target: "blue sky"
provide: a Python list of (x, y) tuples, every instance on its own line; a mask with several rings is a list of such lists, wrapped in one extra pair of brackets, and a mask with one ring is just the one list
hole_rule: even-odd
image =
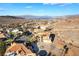
[(79, 14), (79, 4), (77, 3), (0, 3), (0, 15), (30, 15), (43, 16), (58, 16), (71, 15)]

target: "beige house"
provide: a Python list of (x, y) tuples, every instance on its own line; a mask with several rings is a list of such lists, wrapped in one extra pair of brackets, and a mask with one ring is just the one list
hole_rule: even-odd
[(40, 25), (40, 29), (45, 30), (47, 30), (45, 29), (49, 26), (47, 25)]
[(5, 35), (4, 34), (0, 32), (0, 38), (5, 38)]
[(35, 35), (40, 37), (40, 40), (38, 41), (46, 43), (51, 43), (51, 40), (49, 40), (49, 34), (51, 33), (47, 32), (42, 32), (38, 33)]

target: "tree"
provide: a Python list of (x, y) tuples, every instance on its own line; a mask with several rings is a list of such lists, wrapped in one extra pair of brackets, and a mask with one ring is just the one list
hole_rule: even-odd
[(6, 50), (6, 43), (1, 41), (0, 44), (0, 55), (3, 56)]
[(9, 38), (4, 42), (9, 43), (13, 42), (13, 39)]
[(27, 37), (28, 42), (32, 43), (32, 42), (36, 41), (36, 38), (32, 35), (31, 35)]

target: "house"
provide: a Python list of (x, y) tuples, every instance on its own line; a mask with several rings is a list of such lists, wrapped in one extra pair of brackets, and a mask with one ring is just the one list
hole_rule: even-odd
[(42, 25), (41, 24), (40, 29), (45, 30), (46, 30), (47, 26), (46, 25)]
[(16, 29), (13, 29), (12, 32), (14, 33), (16, 33), (20, 30)]
[(0, 38), (5, 38), (5, 37), (4, 33), (1, 33), (0, 31)]
[(32, 32), (30, 31), (25, 31), (23, 34), (27, 36), (32, 35)]
[(32, 32), (36, 33), (43, 32), (43, 30), (39, 29), (34, 29), (34, 31)]
[(47, 24), (42, 25), (38, 26), (41, 27), (39, 28), (45, 31), (46, 30), (50, 31), (47, 29), (51, 29), (51, 26)]
[(36, 54), (32, 53), (33, 52), (22, 44), (14, 43), (8, 48), (7, 49), (5, 53), (5, 56), (36, 56), (34, 55)]
[(51, 40), (49, 40), (49, 34), (51, 33), (47, 32), (42, 32), (35, 35), (40, 37), (40, 41), (39, 39), (40, 42), (51, 43)]
[(10, 31), (10, 29), (6, 29), (7, 33), (11, 32)]
[(0, 32), (0, 41), (5, 41), (6, 39), (6, 35), (5, 37), (4, 33)]
[(6, 28), (6, 32), (9, 33), (14, 29), (12, 28)]
[(26, 36), (22, 36), (20, 37), (16, 37), (14, 41), (18, 43), (24, 43), (28, 41)]
[(3, 31), (3, 28), (0, 28), (0, 31)]
[(21, 34), (22, 36), (23, 32), (22, 31), (18, 31), (20, 30), (16, 28), (11, 31), (11, 32), (15, 34), (16, 35)]

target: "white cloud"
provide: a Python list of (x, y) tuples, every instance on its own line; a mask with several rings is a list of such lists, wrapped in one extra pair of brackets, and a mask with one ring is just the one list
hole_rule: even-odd
[(26, 6), (25, 8), (29, 9), (33, 7), (31, 6)]
[(72, 4), (73, 3), (42, 3), (45, 5), (50, 5), (54, 6), (55, 5), (60, 6), (64, 6)]
[(42, 3), (45, 5), (55, 5), (59, 3), (57, 3)]
[(71, 3), (63, 3), (59, 4), (59, 6), (65, 6), (73, 4)]

